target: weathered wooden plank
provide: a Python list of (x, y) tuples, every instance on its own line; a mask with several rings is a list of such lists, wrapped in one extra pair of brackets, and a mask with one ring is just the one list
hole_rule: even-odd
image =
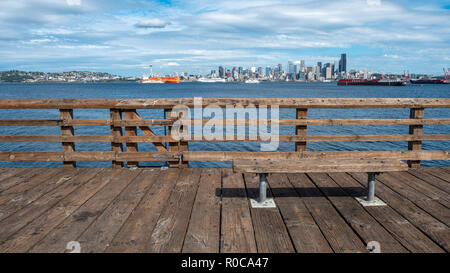
[[(98, 216), (102, 214), (104, 210), (126, 187), (140, 172), (140, 170), (132, 171), (125, 169), (118, 169), (116, 170), (112, 170), (112, 174), (110, 182), (74, 212), (60, 224), (52, 230), (40, 241), (31, 248), (29, 252), (44, 252), (49, 253), (66, 251), (66, 246), (69, 241), (77, 241), (79, 237), (90, 225)], [(81, 246), (81, 250), (83, 253), (83, 246)]]
[(275, 159), (261, 160), (254, 159), (252, 160), (233, 160), (233, 169), (235, 172), (256, 173), (288, 173), (325, 172), (337, 171), (342, 172), (376, 172), (391, 171), (408, 170), (408, 166), (404, 163), (398, 160), (392, 159), (311, 159), (289, 160), (279, 160)]
[(63, 161), (64, 157), (62, 152), (0, 152), (0, 160), (3, 161), (43, 161), (47, 162), (52, 161)]
[[(171, 141), (172, 137), (172, 126), (167, 127), (167, 137), (166, 135), (167, 142), (169, 147), (169, 151), (172, 152), (184, 152), (188, 151), (188, 143), (183, 141), (178, 140), (174, 142), (175, 141)], [(188, 162), (180, 158), (180, 159), (177, 163), (173, 162), (168, 163), (173, 167), (177, 166), (179, 168), (188, 168)], [(177, 118), (177, 114), (170, 112), (170, 109), (164, 109), (164, 115), (166, 118), (166, 114), (170, 119), (174, 119)], [(180, 125), (180, 130), (185, 130), (184, 125)]]
[(431, 215), (445, 224), (450, 226), (450, 210), (447, 206), (442, 205), (440, 201), (432, 199), (413, 187), (409, 186), (410, 181), (402, 178), (395, 177), (390, 173), (386, 173), (378, 177), (379, 182), (380, 181), (390, 188), (404, 197), (408, 199)]
[(445, 171), (450, 174), (450, 166), (444, 166), (436, 168), (444, 171)]
[(450, 208), (450, 195), (446, 192), (434, 186), (424, 182), (424, 181), (414, 176), (408, 172), (393, 172), (388, 174), (400, 181), (403, 181), (407, 182), (408, 186), (412, 187), (416, 191), (421, 193), (421, 196), (426, 196), (434, 200), (436, 200), (448, 208)]
[(329, 243), (335, 252), (367, 252), (367, 249), (361, 240), (348, 224), (342, 218), (332, 205), (323, 195), (320, 191), (310, 180), (305, 174), (288, 174), (289, 181), (293, 185), (300, 197), (303, 201)]
[(220, 222), (221, 210), (220, 198), (221, 184), (221, 169), (203, 169), (201, 175), (200, 182), (190, 219), (188, 228), (184, 242), (182, 252), (187, 253), (219, 253), (219, 248)]
[(83, 120), (0, 120), (0, 126), (59, 126), (57, 127), (64, 126), (104, 126), (111, 125), (112, 122), (108, 119), (87, 119)]
[[(66, 143), (85, 142), (105, 142), (128, 143), (134, 147), (139, 143), (159, 143), (161, 142), (176, 143), (180, 142), (174, 139), (170, 136), (137, 136), (132, 134), (134, 131), (135, 127), (125, 127), (128, 128), (134, 128), (127, 131), (129, 133), (125, 136), (38, 136), (0, 136), (0, 142), (62, 142)], [(450, 140), (450, 134), (426, 134), (422, 135), (310, 135), (306, 136), (300, 135), (279, 135), (279, 142), (348, 142), (387, 141), (437, 141)], [(183, 138), (181, 142), (203, 142), (207, 141), (218, 142), (262, 142), (266, 141), (261, 136), (253, 137), (246, 135), (244, 136), (236, 135), (232, 138), (216, 139), (210, 136), (204, 136), (200, 139), (194, 139), (189, 137), (188, 139)], [(136, 150), (130, 148), (126, 151), (136, 152)]]
[[(306, 120), (307, 118), (307, 109), (301, 108), (297, 108), (296, 111), (296, 118), (299, 120)], [(296, 128), (296, 135), (299, 136), (306, 137), (307, 135), (307, 126), (303, 125), (297, 125)], [(307, 142), (305, 141), (301, 141), (303, 142), (296, 142), (296, 147), (295, 145), (296, 151), (297, 152), (302, 151), (306, 151)]]
[[(139, 126), (139, 127), (146, 136), (156, 136), (150, 128), (146, 126)], [(167, 152), (167, 150), (165, 146), (161, 143), (155, 142), (153, 143), (158, 151), (163, 152)], [(132, 112), (132, 113), (134, 120), (142, 120), (142, 118), (136, 113), (138, 112)]]
[(28, 180), (32, 177), (38, 174), (43, 171), (41, 169), (33, 168), (34, 169), (22, 168), (11, 168), (1, 174), (0, 179), (0, 194), (1, 194), (6, 190), (18, 184)]
[(440, 168), (423, 168), (423, 170), (429, 174), (430, 174), (445, 181), (450, 182), (450, 176), (447, 172)]
[[(114, 125), (110, 126), (111, 137), (115, 138), (123, 135), (122, 128)], [(113, 122), (117, 121), (122, 119), (122, 116), (120, 110), (116, 109), (110, 109), (110, 117)], [(111, 150), (115, 153), (123, 152), (124, 151), (122, 143), (119, 143), (111, 142)], [(115, 168), (122, 168), (123, 166), (123, 162), (119, 162), (113, 159), (112, 163), (112, 167)]]
[[(204, 106), (213, 104), (218, 106), (235, 105), (240, 105), (244, 106), (253, 105), (277, 105), (282, 108), (450, 108), (450, 98), (203, 98), (202, 102)], [(4, 99), (0, 100), (0, 109), (81, 109), (92, 108), (105, 109), (109, 108), (124, 109), (169, 109), (181, 104), (190, 107), (194, 107), (194, 98), (149, 98), (147, 99), (29, 99), (25, 100), (21, 99)]]
[(135, 160), (142, 161), (178, 161), (180, 156), (178, 152), (120, 152), (116, 154), (115, 152), (77, 152), (64, 154), (60, 152), (0, 152), (0, 160), (9, 161), (61, 161), (65, 160), (80, 161), (112, 161), (110, 160), (123, 161)]
[(0, 172), (0, 194), (3, 188), (4, 189), (3, 183), (8, 181), (8, 179), (18, 175), (23, 172), (24, 172), (25, 169), (21, 168), (10, 168), (6, 169), (1, 169)]
[(283, 218), (283, 220), (289, 233), (297, 253), (329, 253), (333, 251), (317, 225), (308, 210), (295, 190), (289, 182), (288, 177), (284, 174), (273, 174), (268, 177), (268, 182), (272, 193)]
[[(429, 119), (281, 119), (277, 121), (259, 119), (269, 125), (276, 124), (283, 126), (296, 126), (319, 125), (404, 125), (446, 125), (450, 124), (450, 119), (444, 118), (433, 118)], [(108, 120), (94, 120), (81, 120), (65, 121), (66, 125), (76, 126), (103, 125), (111, 125), (119, 127), (128, 126), (172, 126), (176, 120), (172, 119), (151, 119), (129, 120), (112, 121)], [(62, 121), (28, 120), (0, 120), (0, 125), (7, 126), (58, 126), (62, 125)], [(232, 126), (247, 126), (252, 124), (253, 120), (243, 119), (239, 119), (229, 120), (226, 119), (222, 120), (223, 126), (231, 125)], [(185, 121), (188, 125), (200, 124), (204, 125), (210, 121), (208, 119), (197, 120), (193, 119)]]
[[(259, 121), (266, 123), (268, 125), (277, 124), (281, 126), (297, 126), (320, 125), (332, 125), (336, 126), (347, 125), (446, 125), (450, 124), (450, 119), (446, 118), (431, 118), (429, 119), (281, 119), (277, 121), (268, 119), (259, 119)], [(140, 120), (127, 121), (123, 120), (114, 122), (114, 126), (172, 126), (176, 120), (172, 119), (144, 119)], [(225, 128), (227, 125), (236, 126), (248, 126), (252, 124), (253, 120), (245, 119), (223, 119), (222, 123)], [(187, 125), (201, 124), (205, 125), (211, 120), (207, 119), (203, 119), (199, 120), (194, 119), (185, 121)], [(102, 123), (99, 119), (96, 123)], [(3, 123), (0, 120), (0, 125)]]
[(242, 174), (237, 174), (228, 169), (224, 169), (222, 173), (222, 212), (221, 235), (222, 239), (221, 246), (221, 253), (245, 253), (249, 252), (253, 253), (257, 252), (254, 230), (250, 213), (248, 201)]
[[(260, 121), (266, 122), (268, 125), (275, 124), (282, 126), (296, 126), (319, 125), (334, 125), (338, 126), (343, 125), (446, 125), (450, 124), (450, 119), (446, 118), (431, 118), (427, 119), (281, 119), (278, 121), (260, 119)], [(66, 121), (58, 120), (0, 120), (0, 126), (61, 126), (65, 125), (70, 126), (107, 126), (111, 125), (116, 127), (135, 126), (171, 126), (176, 121), (172, 119), (152, 119), (130, 120), (91, 119), (79, 119), (75, 120)], [(227, 120), (225, 119), (221, 121), (225, 126), (228, 124), (247, 126), (252, 122), (247, 119), (243, 119)], [(197, 120), (193, 119), (185, 122), (192, 125), (197, 122), (203, 125), (210, 121), (207, 119)]]
[[(62, 126), (61, 127), (61, 136), (63, 140), (66, 137), (73, 137), (74, 135), (74, 128), (71, 126), (64, 125)], [(75, 151), (75, 143), (70, 141), (62, 141), (62, 150), (63, 154), (66, 153), (71, 153)], [(69, 120), (73, 120), (73, 109), (60, 109), (60, 116), (61, 120), (65, 121)], [(64, 161), (63, 163), (63, 167), (66, 168), (75, 168), (76, 166), (76, 162), (74, 161)]]
[(446, 182), (446, 181), (441, 179), (426, 172), (422, 170), (424, 169), (415, 170), (412, 169), (408, 171), (408, 173), (422, 180), (427, 183), (436, 187), (448, 193), (450, 193), (450, 183)]
[(110, 244), (110, 243), (123, 224), (140, 201), (152, 184), (156, 182), (156, 179), (159, 174), (160, 170), (156, 169), (152, 169), (148, 170), (143, 170), (120, 194), (89, 227), (79, 238), (78, 240), (83, 247), (83, 253), (96, 253), (103, 252)]
[(29, 181), (24, 182), (12, 187), (5, 191), (0, 196), (0, 220), (4, 219), (20, 209), (31, 203), (44, 194), (54, 189), (61, 183), (70, 179), (77, 174), (77, 171), (64, 171), (60, 169), (51, 169), (31, 178)]
[[(450, 156), (450, 151), (351, 151), (335, 151), (313, 152), (242, 152), (220, 151), (189, 151), (187, 152), (182, 152), (184, 159), (188, 161), (232, 161), (238, 159), (289, 159), (293, 160), (307, 158), (335, 159), (338, 158), (389, 158), (401, 160), (449, 160)], [(61, 152), (0, 152), (0, 161), (42, 161), (46, 162), (53, 161), (63, 161), (64, 159), (76, 161), (109, 161), (113, 160), (122, 161), (134, 160), (141, 161), (178, 161), (180, 152), (137, 152), (135, 153), (127, 152), (115, 154), (114, 152), (77, 152), (63, 155)]]
[[(124, 119), (127, 120), (131, 120), (135, 119), (136, 114), (137, 116), (136, 110), (132, 109), (134, 110), (129, 110), (123, 111)], [(138, 150), (138, 144), (133, 142), (131, 142), (127, 139), (126, 147), (126, 151), (129, 152), (137, 152)], [(135, 127), (125, 127), (125, 134), (128, 138), (137, 136), (137, 128)], [(136, 161), (128, 161), (127, 164), (128, 167), (136, 167), (138, 166), (138, 162)], [(115, 141), (114, 139), (114, 142), (125, 142), (123, 141)]]
[(332, 158), (391, 158), (401, 160), (417, 159), (418, 160), (448, 160), (450, 157), (450, 151), (371, 151), (334, 151), (312, 152), (246, 152), (212, 151), (191, 151), (187, 152), (183, 152), (183, 158), (189, 161), (232, 161), (238, 159), (291, 159), (291, 160), (307, 158), (323, 158), (321, 159)]
[[(413, 119), (423, 119), (424, 117), (424, 108), (413, 108), (411, 109), (410, 110), (410, 118)], [(423, 135), (423, 125), (410, 125), (409, 128), (409, 135), (413, 135), (418, 137)], [(421, 150), (422, 145), (422, 141), (409, 141), (408, 144), (408, 150), (412, 150), (414, 151)], [(419, 168), (420, 166), (420, 161), (408, 161), (408, 165), (412, 168)]]
[[(126, 221), (114, 238), (105, 252), (113, 253), (128, 253), (143, 252), (163, 209), (167, 204), (181, 170), (173, 168), (162, 172), (156, 177), (150, 188), (141, 201)], [(147, 174), (145, 171), (141, 175)]]
[(354, 198), (350, 196), (344, 191), (325, 173), (312, 173), (308, 175), (312, 181), (323, 193), (338, 211), (349, 225), (358, 233), (359, 237), (363, 240), (366, 245), (372, 241), (378, 241), (383, 248), (383, 252), (388, 253), (403, 253), (408, 251), (366, 211)]
[[(0, 252), (26, 252), (35, 244), (45, 237), (48, 233), (76, 210), (109, 182), (112, 175), (112, 171), (107, 169), (101, 169), (94, 177), (68, 195), (54, 206), (38, 217), (26, 226), (9, 238), (4, 244), (0, 245)], [(82, 178), (81, 174), (76, 179)]]
[[(250, 208), (257, 247), (259, 253), (266, 253), (270, 252), (275, 253), (291, 253), (295, 252), (294, 248), (282, 218), (278, 209), (276, 208)], [(249, 198), (257, 198), (258, 192), (259, 177), (251, 174), (244, 174), (244, 183), (246, 184), (247, 194)], [(269, 191), (267, 196), (271, 197), (271, 192)]]
[[(410, 251), (414, 253), (425, 253), (429, 252), (433, 253), (437, 252), (439, 253), (444, 251), (410, 222), (392, 208), (390, 207), (397, 204), (389, 202), (392, 200), (389, 200), (388, 205), (384, 206), (365, 207), (365, 210), (381, 224), (384, 228), (390, 232), (394, 238)], [(354, 197), (366, 196), (366, 187), (357, 182), (353, 177), (345, 173), (329, 173), (329, 176), (348, 194)], [(381, 252), (385, 252), (384, 244), (381, 244)], [(384, 190), (377, 188), (377, 193)]]
[(161, 214), (146, 247), (145, 252), (172, 252), (179, 253), (182, 249), (184, 240), (186, 233), (200, 178), (201, 170), (199, 169), (184, 169), (181, 173), (178, 181), (170, 196), (168, 204)]
[[(439, 221), (417, 205), (391, 189), (383, 183), (378, 182), (376, 186), (376, 195), (392, 207), (395, 211), (401, 215), (435, 242), (448, 252), (450, 249), (450, 231), (447, 225)], [(349, 173), (353, 178), (365, 187), (367, 183), (367, 176), (361, 173)], [(436, 248), (430, 249), (429, 252), (439, 252)], [(384, 174), (377, 177), (377, 179), (383, 176), (387, 174)], [(385, 222), (388, 223), (389, 219)]]
[(2, 226), (2, 232), (0, 235), (0, 242), (4, 241), (38, 217), (43, 213), (51, 208), (62, 199), (91, 179), (99, 172), (99, 169), (89, 169), (78, 173), (70, 179), (61, 181), (57, 187), (34, 201), (29, 205), (18, 211), (0, 222)]

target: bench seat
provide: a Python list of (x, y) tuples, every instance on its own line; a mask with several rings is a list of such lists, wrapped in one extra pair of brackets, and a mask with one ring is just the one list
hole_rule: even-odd
[(408, 165), (400, 160), (394, 159), (330, 159), (304, 158), (306, 159), (286, 160), (271, 159), (265, 160), (260, 160), (256, 159), (244, 160), (242, 159), (233, 161), (233, 168), (234, 172), (251, 173), (303, 173), (346, 172), (365, 172), (370, 173), (394, 171), (408, 171)]
[(367, 197), (363, 199), (359, 198), (363, 205), (370, 205), (383, 203), (375, 199), (375, 176), (381, 172), (404, 171), (408, 171), (408, 165), (397, 159), (381, 158), (365, 159), (367, 158), (351, 159), (348, 158), (336, 159), (304, 158), (306, 159), (285, 160), (273, 159), (261, 160), (257, 159), (237, 160), (233, 160), (233, 171), (239, 173), (255, 173), (259, 174), (260, 178), (259, 197), (255, 206), (260, 206), (257, 204), (264, 204), (266, 201), (266, 180), (267, 174), (274, 173), (317, 173), (340, 172), (366, 172), (368, 175)]

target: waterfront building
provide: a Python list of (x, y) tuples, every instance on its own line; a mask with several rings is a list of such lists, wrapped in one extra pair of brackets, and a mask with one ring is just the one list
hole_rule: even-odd
[(325, 78), (328, 80), (332, 78), (332, 69), (331, 65), (330, 65), (326, 67), (326, 73)]
[(225, 74), (226, 72), (224, 67), (223, 66), (219, 66), (219, 77), (221, 78), (225, 78)]
[(302, 60), (300, 62), (300, 72), (306, 72), (305, 66), (305, 62), (306, 61)]
[(270, 77), (271, 75), (271, 67), (267, 66), (265, 69), (265, 75), (266, 77)]
[(278, 64), (278, 71), (281, 75), (283, 73), (282, 64)]
[(317, 81), (321, 76), (322, 70), (322, 64), (321, 62), (317, 62), (316, 70), (315, 73)]
[(262, 67), (258, 67), (258, 73), (259, 77), (264, 77), (264, 68)]
[(288, 61), (287, 70), (287, 77), (291, 79), (294, 79), (295, 72), (294, 71), (294, 63), (292, 61)]
[(347, 63), (346, 54), (344, 53), (345, 54), (341, 54), (341, 58), (339, 62), (339, 73), (343, 73), (342, 72), (346, 73), (347, 69)]

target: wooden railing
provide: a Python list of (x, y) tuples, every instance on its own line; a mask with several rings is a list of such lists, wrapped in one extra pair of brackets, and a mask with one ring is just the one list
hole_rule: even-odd
[[(122, 167), (125, 161), (129, 167), (137, 167), (140, 161), (167, 161), (180, 167), (187, 167), (188, 161), (231, 161), (235, 159), (257, 158), (261, 159), (268, 158), (288, 159), (301, 158), (395, 158), (408, 161), (410, 167), (420, 167), (420, 160), (450, 160), (449, 150), (425, 151), (421, 149), (422, 141), (450, 141), (450, 134), (423, 134), (423, 125), (450, 125), (450, 118), (424, 118), (424, 108), (450, 108), (450, 98), (444, 98), (277, 98), (203, 98), (202, 107), (213, 105), (223, 107), (230, 105), (250, 106), (275, 105), (281, 108), (296, 108), (296, 119), (279, 119), (278, 126), (295, 126), (296, 135), (279, 135), (279, 142), (296, 142), (296, 152), (246, 152), (224, 151), (189, 151), (188, 144), (195, 141), (206, 141), (205, 137), (200, 139), (185, 141), (176, 140), (169, 135), (156, 135), (150, 127), (161, 126), (171, 128), (176, 120), (170, 118), (156, 119), (142, 119), (137, 113), (136, 109), (160, 109), (168, 113), (176, 105), (194, 106), (194, 98), (165, 99), (54, 99), (20, 100), (0, 100), (0, 109), (60, 109), (60, 120), (11, 120), (0, 118), (0, 126), (57, 126), (61, 128), (61, 136), (0, 136), (0, 142), (57, 142), (62, 144), (62, 152), (0, 152), (0, 161), (63, 161), (65, 167), (76, 167), (76, 161), (111, 161), (114, 168)], [(317, 108), (355, 109), (360, 108), (410, 108), (410, 118), (394, 119), (311, 119), (307, 117), (308, 110)], [(307, 135), (308, 125), (409, 125), (409, 134), (401, 135)], [(408, 151), (306, 151), (307, 142), (339, 142), (341, 141), (408, 141)], [(110, 109), (110, 119), (73, 119), (73, 109)], [(111, 126), (110, 135), (104, 136), (82, 136), (74, 135), (74, 126), (106, 126)], [(76, 144), (82, 142), (111, 142), (111, 151), (81, 152), (76, 150)], [(157, 152), (139, 152), (137, 143), (153, 143)], [(225, 139), (219, 141), (262, 141), (259, 137), (251, 140), (248, 136), (244, 139)], [(233, 120), (233, 125), (248, 125), (253, 122), (249, 120)], [(193, 120), (191, 124), (205, 124), (207, 120)], [(137, 136), (138, 127), (146, 135)]]

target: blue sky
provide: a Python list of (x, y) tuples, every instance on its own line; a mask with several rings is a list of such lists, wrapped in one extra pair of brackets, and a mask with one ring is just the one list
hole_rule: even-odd
[(102, 71), (123, 75), (139, 75), (146, 72), (149, 64), (153, 64), (154, 70), (161, 73), (182, 72), (206, 73), (220, 65), (230, 66), (273, 66), (280, 63), (286, 66), (287, 61), (306, 60), (306, 65), (314, 65), (317, 61), (328, 62), (338, 61), (340, 53), (348, 53), (348, 67), (390, 73), (401, 73), (405, 70), (416, 73), (442, 74), (442, 67), (450, 67), (450, 1), (372, 0), (346, 0), (324, 1), (320, 0), (224, 1), (206, 1), (86, 0), (0, 0), (0, 70), (14, 69), (46, 72), (79, 70)]

